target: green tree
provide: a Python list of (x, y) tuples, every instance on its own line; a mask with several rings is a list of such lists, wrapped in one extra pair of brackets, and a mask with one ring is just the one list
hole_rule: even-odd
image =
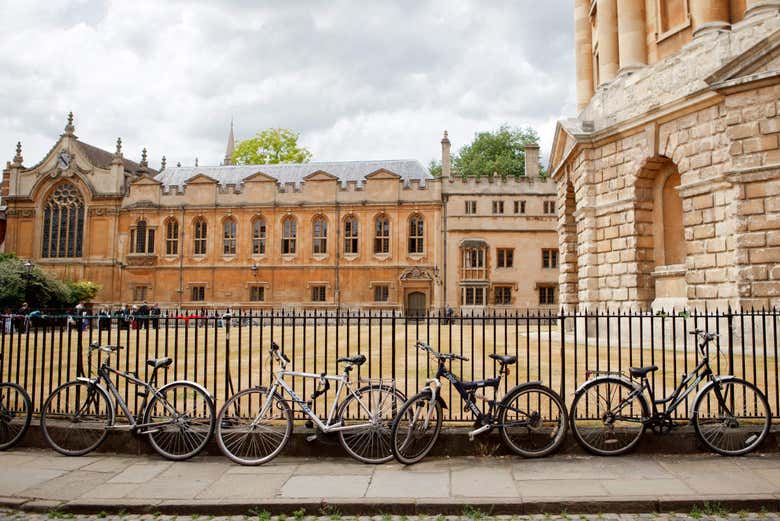
[(89, 281), (63, 282), (36, 266), (29, 270), (25, 265), (24, 261), (11, 254), (0, 255), (0, 308), (10, 308), (14, 310), (20, 306), (22, 302), (27, 301), (33, 309), (68, 307), (80, 301), (87, 302), (95, 297), (100, 288), (98, 284)]
[(234, 163), (242, 165), (290, 163), (305, 163), (310, 161), (312, 155), (309, 150), (298, 145), (299, 133), (283, 128), (272, 128), (261, 131), (253, 138), (239, 142), (232, 157)]
[(437, 177), (441, 177), (442, 173), (442, 166), (441, 161), (432, 159), (429, 163), (428, 168), (429, 168), (429, 172), (432, 176)]
[[(465, 177), (473, 177), (491, 176), (495, 173), (501, 176), (524, 176), (525, 161), (524, 146), (529, 143), (538, 143), (539, 137), (536, 131), (530, 127), (515, 128), (505, 124), (494, 131), (477, 133), (472, 143), (465, 145), (453, 159), (453, 166), (459, 174)], [(540, 174), (544, 175), (544, 171), (540, 170)]]

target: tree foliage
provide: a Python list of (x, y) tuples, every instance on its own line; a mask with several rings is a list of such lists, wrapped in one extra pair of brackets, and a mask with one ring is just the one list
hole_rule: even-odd
[(232, 157), (234, 163), (242, 165), (290, 163), (304, 163), (309, 162), (312, 156), (311, 152), (304, 147), (298, 145), (299, 133), (288, 129), (280, 128), (272, 128), (261, 131), (253, 138), (239, 142)]
[[(532, 127), (515, 128), (508, 125), (503, 125), (494, 131), (476, 133), (473, 141), (469, 144), (464, 146), (452, 159), (453, 166), (459, 175), (466, 177), (476, 177), (491, 176), (495, 174), (502, 176), (524, 176), (525, 162), (524, 145), (531, 143), (539, 143), (539, 136)], [(433, 174), (433, 161), (430, 168)], [(544, 171), (540, 170), (540, 174), (544, 175)]]
[(89, 281), (63, 282), (36, 266), (29, 270), (23, 261), (12, 254), (5, 254), (0, 257), (0, 308), (10, 308), (14, 310), (20, 306), (22, 302), (27, 301), (33, 309), (67, 307), (71, 306), (80, 301), (88, 302), (94, 298), (100, 289), (100, 285)]

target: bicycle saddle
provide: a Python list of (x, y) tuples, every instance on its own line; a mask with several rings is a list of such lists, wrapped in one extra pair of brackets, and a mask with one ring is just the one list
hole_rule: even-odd
[(338, 363), (344, 362), (360, 366), (366, 362), (366, 358), (363, 354), (359, 354), (349, 357), (341, 357), (337, 359)]
[(637, 378), (641, 378), (645, 377), (648, 373), (656, 371), (658, 368), (658, 366), (654, 365), (653, 366), (649, 366), (638, 368), (629, 368), (629, 372), (632, 377)]
[(502, 364), (506, 365), (510, 365), (516, 363), (517, 357), (513, 355), (501, 355), (493, 353), (488, 355), (489, 357), (500, 362)]
[(163, 367), (163, 368), (167, 367), (171, 365), (173, 361), (173, 359), (169, 357), (162, 358), (152, 358), (147, 360), (147, 364), (155, 369)]

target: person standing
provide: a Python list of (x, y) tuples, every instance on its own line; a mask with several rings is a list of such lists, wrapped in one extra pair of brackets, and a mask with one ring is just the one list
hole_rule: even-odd
[(159, 321), (161, 313), (161, 310), (158, 303), (154, 303), (150, 311), (150, 315), (152, 316), (152, 326), (156, 331), (159, 326)]
[(150, 309), (148, 305), (147, 301), (143, 301), (142, 305), (139, 307), (137, 316), (138, 324), (138, 329), (148, 329), (149, 317)]

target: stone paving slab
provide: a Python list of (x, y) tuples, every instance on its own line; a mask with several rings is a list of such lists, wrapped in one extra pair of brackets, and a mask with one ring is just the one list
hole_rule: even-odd
[(220, 457), (202, 457), (184, 462), (170, 462), (155, 456), (132, 457), (103, 454), (70, 459), (45, 450), (18, 450), (0, 454), (0, 506), (45, 512), (52, 509), (84, 513), (127, 511), (141, 513), (184, 514), (191, 513), (243, 515), (253, 509), (289, 514), (304, 507), (310, 514), (335, 508), (342, 514), (372, 514), (390, 512), (409, 515), (423, 513), (460, 514), (467, 506), (494, 513), (523, 514), (535, 512), (623, 512), (688, 510), (707, 501), (733, 509), (780, 509), (780, 453), (750, 455), (742, 458), (725, 458), (714, 455), (631, 455), (615, 458), (575, 455), (560, 455), (533, 461), (510, 456), (443, 458), (433, 458), (409, 467), (394, 462), (378, 466), (363, 465), (347, 458), (303, 458), (280, 457), (266, 466), (242, 467)]

